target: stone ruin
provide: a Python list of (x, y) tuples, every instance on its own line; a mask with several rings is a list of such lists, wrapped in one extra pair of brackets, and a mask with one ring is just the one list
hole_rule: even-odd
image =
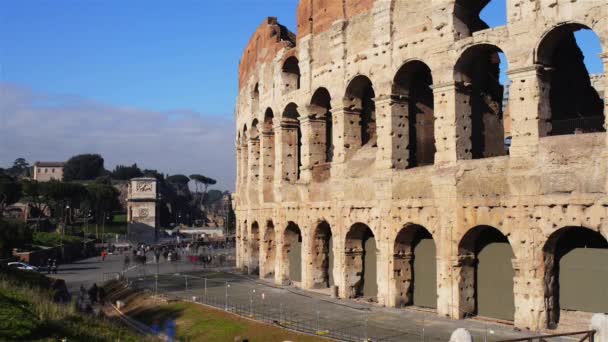
[[(237, 189), (234, 201), (237, 220), (237, 265), (244, 270), (280, 284), (292, 284), (307, 289), (337, 288), (340, 298), (364, 298), (391, 307), (423, 306), (436, 310), (438, 315), (458, 319), (480, 315), (513, 322), (516, 328), (535, 330), (588, 322), (592, 312), (608, 312), (608, 225), (606, 108), (605, 75), (590, 77), (573, 33), (582, 29), (593, 30), (601, 42), (603, 68), (608, 71), (608, 3), (604, 0), (506, 0), (507, 25), (490, 28), (478, 16), (490, 0), (300, 0), (297, 12), (297, 36), (272, 17), (264, 21), (253, 35), (239, 64), (239, 93), (236, 106)], [(508, 59), (509, 99), (503, 99), (505, 85), (500, 82), (500, 55)]]

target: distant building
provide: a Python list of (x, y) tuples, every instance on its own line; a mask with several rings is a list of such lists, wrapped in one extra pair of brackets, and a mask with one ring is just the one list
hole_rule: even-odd
[(158, 237), (157, 202), (159, 200), (157, 190), (157, 180), (154, 178), (133, 178), (130, 182), (127, 198), (127, 219), (129, 227), (128, 232), (128, 239), (134, 242), (151, 244), (156, 242)]
[(62, 180), (63, 178), (64, 167), (65, 163), (63, 162), (36, 162), (33, 167), (34, 171), (33, 175), (34, 179), (40, 182), (44, 182), (52, 180)]

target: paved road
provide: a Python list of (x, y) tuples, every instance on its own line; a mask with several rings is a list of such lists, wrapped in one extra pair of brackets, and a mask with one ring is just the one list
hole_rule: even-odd
[[(81, 284), (88, 288), (94, 283), (100, 283), (104, 281), (104, 277), (114, 277), (124, 270), (124, 255), (117, 254), (115, 255), (110, 255), (103, 261), (98, 257), (89, 258), (69, 264), (65, 264), (59, 265), (58, 275), (50, 275), (57, 278), (65, 279), (68, 289), (71, 293), (78, 290)], [(202, 267), (193, 265), (185, 262), (179, 262), (171, 263), (161, 260), (158, 266), (159, 274), (172, 274), (176, 272), (193, 271), (202, 269)], [(131, 276), (144, 275), (144, 269), (146, 273), (156, 273), (156, 264), (149, 260), (145, 268), (139, 267), (134, 268), (131, 263), (128, 274)], [(150, 252), (148, 260), (152, 259)]]
[[(157, 266), (152, 263), (131, 269), (126, 273), (135, 286), (146, 287), (176, 297), (190, 300), (195, 296), (199, 302), (203, 300), (218, 307), (226, 307), (245, 315), (252, 313), (255, 317), (272, 322), (278, 322), (309, 331), (331, 331), (361, 340), (368, 337), (375, 341), (448, 341), (453, 329), (464, 327), (471, 331), (476, 341), (494, 341), (510, 338), (523, 337), (529, 334), (515, 331), (509, 326), (469, 319), (456, 321), (438, 317), (435, 313), (404, 309), (383, 308), (372, 304), (347, 300), (332, 299), (327, 294), (305, 291), (290, 287), (280, 287), (268, 282), (238, 274), (231, 269), (207, 269), (184, 261), (171, 263), (162, 261), (158, 266), (159, 278), (155, 277)], [(65, 279), (70, 291), (76, 291), (81, 284), (87, 287), (95, 282), (102, 283), (105, 275), (123, 271), (123, 255), (110, 255), (103, 263), (99, 257), (84, 260), (60, 267), (57, 277)]]

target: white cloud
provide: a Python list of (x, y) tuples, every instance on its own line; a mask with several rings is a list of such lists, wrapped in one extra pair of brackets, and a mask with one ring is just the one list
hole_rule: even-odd
[(187, 174), (200, 173), (216, 179), (218, 183), (214, 188), (234, 190), (235, 168), (234, 145), (234, 126), (231, 118), (206, 116), (187, 110), (160, 112), (106, 105), (74, 96), (64, 96), (38, 93), (24, 87), (0, 82), (0, 166), (8, 168), (17, 157), (24, 157), (31, 163), (38, 160), (51, 161), (66, 160), (73, 155), (83, 153), (99, 153), (104, 157), (106, 168), (111, 169), (117, 164), (131, 164), (135, 162), (142, 168), (149, 168), (172, 174), (179, 173)]

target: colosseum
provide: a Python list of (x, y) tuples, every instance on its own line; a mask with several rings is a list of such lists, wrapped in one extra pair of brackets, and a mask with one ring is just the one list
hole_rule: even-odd
[[(608, 312), (608, 152), (605, 120), (608, 92), (596, 88), (608, 78), (600, 75), (593, 86), (574, 33), (581, 30), (593, 30), (603, 48), (600, 58), (603, 70), (608, 70), (608, 2), (604, 0), (506, 0), (507, 25), (491, 28), (478, 16), (489, 0), (299, 0), (296, 35), (272, 17), (265, 19), (247, 44), (239, 66), (239, 93), (235, 110), (237, 174), (235, 202), (237, 221), (237, 267), (276, 283), (335, 294), (340, 298), (367, 301), (404, 310), (423, 308), (454, 319), (485, 317), (512, 322), (516, 328), (535, 330), (587, 322), (592, 312)], [(501, 81), (501, 57), (506, 61), (508, 82)]]

